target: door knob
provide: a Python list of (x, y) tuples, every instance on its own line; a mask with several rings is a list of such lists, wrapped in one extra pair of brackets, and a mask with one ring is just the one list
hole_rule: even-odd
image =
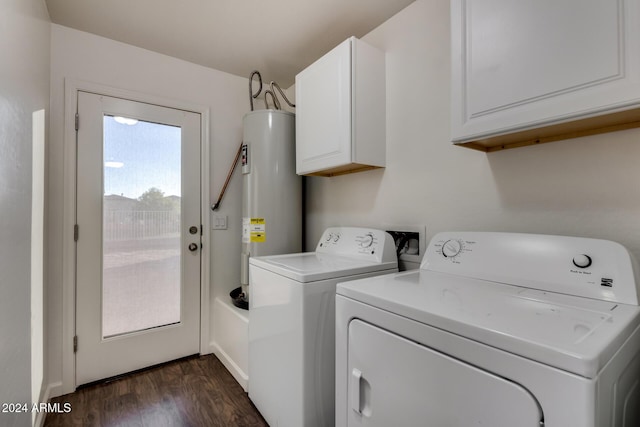
[(198, 249), (198, 245), (195, 243), (190, 243), (188, 247), (189, 250), (192, 251), (192, 252), (197, 250)]

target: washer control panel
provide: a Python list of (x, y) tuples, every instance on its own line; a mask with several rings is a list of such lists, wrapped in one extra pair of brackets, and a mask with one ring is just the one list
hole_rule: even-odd
[(435, 235), (428, 246), (421, 268), (481, 279), (578, 296), (638, 305), (638, 281), (635, 276), (635, 259), (622, 245), (610, 241), (586, 238), (514, 233), (468, 232), (446, 232)]
[(355, 227), (332, 227), (326, 229), (320, 239), (316, 248), (316, 252), (342, 255), (361, 258), (379, 262), (397, 261), (393, 237), (384, 231), (375, 229)]

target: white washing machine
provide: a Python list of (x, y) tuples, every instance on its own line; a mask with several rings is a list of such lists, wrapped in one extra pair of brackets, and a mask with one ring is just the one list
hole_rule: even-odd
[(435, 235), (428, 247), (420, 270), (338, 284), (336, 302), (336, 426), (396, 426), (587, 427), (640, 426), (640, 313), (635, 262), (626, 249), (615, 242), (581, 238), (503, 233), (446, 232)]
[(294, 427), (333, 426), (335, 418), (334, 406), (335, 398), (335, 289), (337, 282), (397, 272), (397, 260), (393, 238), (384, 231), (362, 228), (329, 228), (323, 234), (314, 252), (250, 258), (249, 363), (249, 397), (271, 427)]

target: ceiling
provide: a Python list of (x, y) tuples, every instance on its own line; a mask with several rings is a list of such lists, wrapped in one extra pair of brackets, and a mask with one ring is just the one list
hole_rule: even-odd
[(415, 0), (153, 0), (46, 0), (51, 19), (54, 23), (91, 33), (247, 78), (253, 70), (259, 70), (265, 82), (274, 80), (284, 88), (294, 83), (295, 75), (349, 36), (362, 37)]

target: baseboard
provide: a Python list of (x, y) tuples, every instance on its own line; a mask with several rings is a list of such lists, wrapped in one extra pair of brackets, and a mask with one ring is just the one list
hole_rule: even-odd
[(58, 397), (64, 394), (63, 391), (63, 386), (62, 381), (52, 383), (48, 384), (47, 388), (46, 389), (45, 394), (47, 398), (46, 402), (47, 401), (52, 398)]
[[(57, 397), (57, 395), (54, 395), (54, 390), (61, 390), (62, 386), (62, 382), (52, 383), (48, 384), (44, 391), (44, 395), (41, 395), (40, 402), (47, 402), (53, 397)], [(34, 422), (34, 427), (43, 427), (46, 416), (46, 412), (37, 412)]]
[(226, 352), (219, 347), (217, 343), (213, 342), (214, 343), (210, 343), (210, 347), (216, 356), (222, 363), (244, 390), (246, 393), (248, 390), (248, 375), (228, 356)]

